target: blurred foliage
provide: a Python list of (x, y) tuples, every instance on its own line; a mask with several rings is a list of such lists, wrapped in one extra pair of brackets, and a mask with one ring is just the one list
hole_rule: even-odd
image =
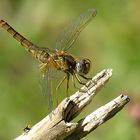
[[(42, 0), (38, 1), (30, 0), (0, 0), (0, 17), (5, 20), (10, 24), (18, 31), (24, 35), (36, 44), (42, 47), (49, 47), (53, 46), (56, 39), (61, 30), (73, 19), (82, 12), (90, 8), (94, 8), (97, 9), (98, 14), (88, 26), (81, 34), (71, 50), (71, 52), (74, 56), (81, 57), (88, 57), (92, 62), (92, 68), (89, 75), (91, 76), (105, 68), (109, 67), (113, 68), (113, 76), (107, 85), (87, 108), (77, 119), (84, 117), (87, 114), (91, 112), (98, 107), (106, 103), (118, 95), (125, 92), (130, 94), (133, 97), (140, 96), (140, 85), (139, 87), (140, 80), (139, 76), (140, 68), (140, 10), (140, 0), (120, 0), (114, 1), (110, 0), (106, 1), (90, 0), (70, 0)], [(47, 112), (46, 104), (39, 88), (38, 79), (38, 62), (33, 58), (10, 36), (2, 30), (0, 32), (0, 123), (0, 139), (4, 140), (13, 139), (22, 133), (22, 129), (29, 123), (34, 124), (44, 117)], [(84, 139), (93, 140), (91, 139), (106, 140), (135, 140), (135, 128), (129, 114), (127, 107), (110, 121), (89, 135)], [(65, 97), (64, 93), (60, 91), (59, 95), (63, 98)], [(71, 88), (69, 93), (72, 93), (76, 90)]]

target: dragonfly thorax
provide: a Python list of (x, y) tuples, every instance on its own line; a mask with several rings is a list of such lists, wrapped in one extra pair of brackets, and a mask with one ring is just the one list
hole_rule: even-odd
[(76, 73), (78, 73), (80, 75), (85, 75), (89, 72), (91, 64), (91, 61), (88, 59), (77, 59), (76, 61), (76, 65), (75, 69)]
[(69, 54), (66, 52), (62, 51), (58, 52), (60, 51), (56, 52), (51, 56), (49, 58), (47, 64), (48, 62), (48, 65), (58, 70), (63, 71), (67, 73), (69, 73), (73, 74), (75, 70), (76, 62), (74, 58)]
[(67, 73), (71, 73), (73, 75), (75, 73), (77, 73), (79, 75), (85, 75), (89, 72), (91, 64), (91, 61), (88, 59), (76, 59), (72, 56), (66, 52), (61, 51), (63, 52), (58, 52), (52, 56), (52, 60), (56, 61), (55, 62), (55, 65), (52, 65), (58, 70), (63, 71)]

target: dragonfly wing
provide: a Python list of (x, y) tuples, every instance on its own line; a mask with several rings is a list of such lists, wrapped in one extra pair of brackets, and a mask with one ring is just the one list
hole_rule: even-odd
[(64, 78), (64, 73), (60, 71), (54, 70), (56, 69), (48, 68), (48, 71), (41, 75), (40, 74), (39, 84), (41, 88), (41, 90), (45, 99), (45, 101), (47, 104), (48, 110), (50, 114), (55, 106), (56, 106), (59, 99), (58, 100), (58, 95), (56, 95), (56, 88), (58, 84), (62, 79), (63, 76)]
[(76, 40), (80, 33), (87, 25), (93, 18), (94, 17), (96, 16), (96, 10), (94, 9), (88, 9), (88, 10), (81, 14), (69, 24), (67, 25), (69, 26), (65, 27), (63, 32), (61, 33), (56, 42), (56, 49), (61, 50), (65, 50), (65, 51), (69, 49), (73, 44)]
[(48, 71), (41, 75), (40, 74), (40, 78), (39, 83), (41, 88), (41, 92), (42, 92), (45, 99), (45, 101), (47, 104), (48, 109), (49, 113), (51, 113), (53, 109), (53, 99), (52, 94), (53, 96), (52, 82), (51, 73), (51, 69), (48, 69)]

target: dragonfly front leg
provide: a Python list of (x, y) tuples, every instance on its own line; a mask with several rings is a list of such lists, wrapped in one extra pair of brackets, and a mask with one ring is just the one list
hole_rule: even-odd
[[(92, 78), (86, 77), (82, 75), (80, 75), (81, 77), (87, 80), (92, 80)], [(97, 84), (95, 80), (94, 83), (95, 84)]]
[[(84, 85), (87, 89), (88, 90), (86, 83), (82, 82), (80, 79), (77, 74), (74, 74), (75, 77), (79, 83), (79, 84)], [(80, 89), (81, 92), (85, 92), (85, 90)]]
[(84, 85), (86, 85), (86, 83), (82, 82), (80, 78), (79, 78), (77, 74), (74, 74), (75, 77), (79, 83), (79, 84)]
[(84, 76), (85, 75), (80, 75), (81, 77), (87, 80), (91, 80), (92, 78)]

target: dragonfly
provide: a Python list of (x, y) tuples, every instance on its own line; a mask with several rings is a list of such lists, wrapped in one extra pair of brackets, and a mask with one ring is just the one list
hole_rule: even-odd
[(68, 52), (70, 48), (71, 48), (78, 37), (80, 33), (96, 15), (97, 11), (94, 9), (89, 9), (87, 10), (81, 14), (66, 26), (56, 41), (55, 45), (55, 49), (54, 49), (39, 47), (30, 41), (19, 33), (11, 26), (5, 21), (1, 19), (0, 22), (0, 26), (4, 29), (16, 39), (31, 55), (41, 62), (40, 68), (39, 69), (43, 76), (43, 86), (42, 91), (43, 89), (46, 94), (48, 99), (48, 105), (51, 111), (53, 102), (52, 97), (52, 80), (51, 82), (52, 70), (54, 69), (57, 71), (62, 72), (65, 74), (63, 78), (59, 83), (56, 88), (56, 92), (65, 80), (66, 80), (66, 96), (68, 96), (69, 82), (70, 76), (72, 76), (72, 79), (74, 87), (76, 88), (75, 79), (77, 80), (79, 84), (85, 85), (85, 83), (80, 79), (82, 78), (86, 80), (87, 80), (91, 79), (86, 76), (88, 73), (90, 69), (91, 65), (91, 61), (87, 58), (77, 58), (73, 57), (73, 55)]

